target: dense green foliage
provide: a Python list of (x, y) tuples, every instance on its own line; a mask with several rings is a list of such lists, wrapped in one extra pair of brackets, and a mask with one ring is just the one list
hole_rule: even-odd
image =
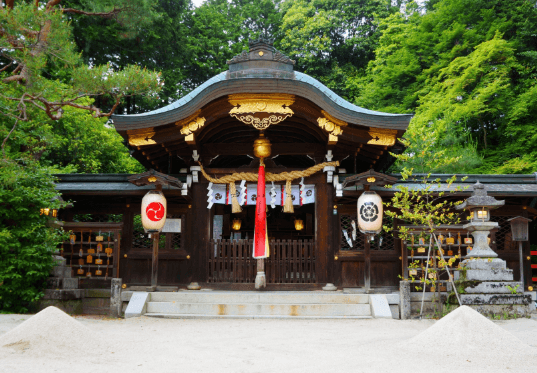
[[(382, 21), (380, 38), (375, 60), (370, 62), (366, 76), (354, 78), (351, 85), (357, 103), (369, 108), (395, 112), (416, 112), (407, 135), (419, 139), (434, 131), (432, 151), (444, 151), (460, 155), (459, 163), (450, 168), (436, 167), (419, 171), (473, 173), (526, 173), (535, 171), (537, 163), (534, 111), (537, 46), (537, 36), (534, 31), (537, 24), (537, 10), (532, 2), (525, 0), (448, 0), (439, 0), (425, 14), (415, 11), (416, 7), (407, 6), (407, 14), (395, 14)], [(424, 151), (418, 142), (408, 149), (410, 155)]]
[(26, 312), (31, 303), (39, 299), (42, 295), (45, 281), (53, 265), (51, 253), (61, 239), (61, 234), (58, 230), (46, 227), (47, 217), (40, 215), (40, 208), (59, 208), (59, 202), (50, 202), (56, 195), (50, 171), (34, 162), (19, 164), (15, 162), (6, 160), (0, 160), (0, 231), (0, 299), (0, 312)]
[[(144, 95), (156, 99), (162, 84), (159, 73), (132, 64), (119, 68), (109, 63), (97, 64), (84, 64), (72, 36), (72, 28), (65, 14), (80, 13), (91, 15), (96, 11), (102, 17), (113, 19), (122, 25), (126, 37), (135, 35), (154, 18), (152, 14), (153, 2), (124, 0), (114, 2), (102, 1), (81, 1), (80, 8), (58, 8), (59, 1), (10, 1), (0, 4), (0, 245), (0, 310), (4, 312), (25, 312), (30, 304), (41, 297), (44, 283), (53, 264), (51, 255), (64, 232), (47, 226), (47, 216), (40, 216), (40, 208), (61, 207), (52, 199), (57, 196), (52, 176), (53, 172), (131, 172), (141, 170), (140, 164), (131, 159), (118, 134), (109, 126), (105, 125), (106, 119), (125, 99), (134, 95)], [(106, 112), (94, 105), (95, 97), (110, 104)]]

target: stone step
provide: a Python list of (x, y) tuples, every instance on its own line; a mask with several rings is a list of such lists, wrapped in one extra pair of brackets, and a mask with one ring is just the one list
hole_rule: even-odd
[(52, 289), (45, 289), (43, 294), (45, 294), (43, 299), (54, 300), (69, 300), (80, 299), (84, 297), (84, 290), (80, 289), (70, 289), (66, 290)]
[[(469, 281), (513, 281), (513, 271), (510, 269), (491, 269), (487, 270), (475, 269), (470, 269), (466, 271), (466, 280)], [(459, 280), (461, 276), (461, 271), (456, 271), (454, 277), (455, 280)]]
[(495, 281), (489, 281), (487, 282), (482, 282), (474, 286), (469, 286), (465, 288), (465, 292), (471, 294), (512, 294), (510, 289), (508, 287), (509, 285), (512, 289), (516, 288), (516, 292), (521, 294), (525, 291), (521, 282)]
[(71, 272), (71, 267), (61, 266), (54, 266), (50, 272), (50, 276), (52, 277), (61, 278), (70, 278), (72, 277)]
[(372, 316), (300, 316), (278, 315), (280, 316), (272, 315), (220, 315), (216, 316), (212, 315), (203, 315), (181, 314), (150, 313), (146, 313), (144, 316), (159, 318), (182, 319), (214, 319), (218, 318), (235, 319), (372, 319)]
[(460, 297), (462, 304), (467, 305), (528, 305), (532, 302), (531, 295), (519, 294), (460, 294)]
[(490, 270), (493, 269), (507, 269), (506, 265), (506, 261), (501, 259), (496, 258), (492, 259), (476, 259), (464, 260), (463, 262), (466, 268), (469, 269)]
[(242, 291), (180, 291), (178, 292), (152, 292), (150, 299), (153, 302), (172, 302), (195, 303), (214, 303), (225, 304), (229, 303), (242, 304), (344, 304), (369, 304), (369, 294), (344, 294), (340, 292), (304, 291), (300, 292), (264, 292)]
[(78, 287), (79, 283), (78, 278), (67, 278), (49, 277), (47, 280), (47, 288), (50, 289), (78, 289)]
[(147, 304), (146, 313), (169, 314), (196, 315), (205, 315), (220, 316), (224, 315), (239, 316), (307, 316), (316, 317), (323, 316), (327, 317), (340, 316), (371, 316), (370, 304), (317, 304), (313, 303), (303, 304), (298, 303), (292, 304), (273, 304), (251, 303), (191, 303), (169, 302), (156, 302), (151, 300)]

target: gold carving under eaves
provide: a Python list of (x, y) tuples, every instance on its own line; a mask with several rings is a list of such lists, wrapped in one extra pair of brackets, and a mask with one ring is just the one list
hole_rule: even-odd
[(266, 130), (270, 125), (277, 124), (281, 122), (295, 113), (288, 107), (294, 103), (294, 95), (284, 94), (236, 94), (228, 96), (228, 100), (230, 104), (234, 106), (229, 112), (231, 116), (248, 125), (252, 125), (259, 130)]
[(331, 144), (337, 142), (337, 136), (343, 133), (342, 126), (347, 126), (346, 122), (339, 120), (333, 117), (326, 112), (322, 110), (323, 117), (317, 119), (318, 125), (323, 129), (329, 133), (329, 143)]
[(397, 130), (387, 129), (371, 128), (368, 132), (372, 139), (368, 140), (368, 144), (375, 145), (393, 146), (395, 143), (397, 134)]
[(156, 144), (156, 143), (152, 138), (155, 134), (154, 130), (149, 132), (147, 132), (139, 134), (129, 134), (129, 144), (133, 146), (140, 146)]
[(182, 129), (180, 131), (183, 135), (187, 136), (193, 133), (204, 126), (206, 120), (202, 117), (198, 117), (202, 110), (198, 110), (197, 112), (190, 116), (182, 120), (175, 123), (178, 127), (182, 125)]

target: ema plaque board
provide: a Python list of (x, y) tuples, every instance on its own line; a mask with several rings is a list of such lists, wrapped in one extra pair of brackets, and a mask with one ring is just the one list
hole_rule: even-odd
[(162, 230), (162, 233), (181, 233), (181, 219), (167, 219), (165, 224)]

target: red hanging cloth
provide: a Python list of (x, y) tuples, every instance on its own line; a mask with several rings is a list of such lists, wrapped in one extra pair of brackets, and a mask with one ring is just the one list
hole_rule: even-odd
[(258, 175), (256, 209), (253, 254), (253, 258), (258, 259), (269, 257), (269, 248), (267, 231), (266, 212), (265, 180), (265, 169), (264, 165), (260, 165)]

